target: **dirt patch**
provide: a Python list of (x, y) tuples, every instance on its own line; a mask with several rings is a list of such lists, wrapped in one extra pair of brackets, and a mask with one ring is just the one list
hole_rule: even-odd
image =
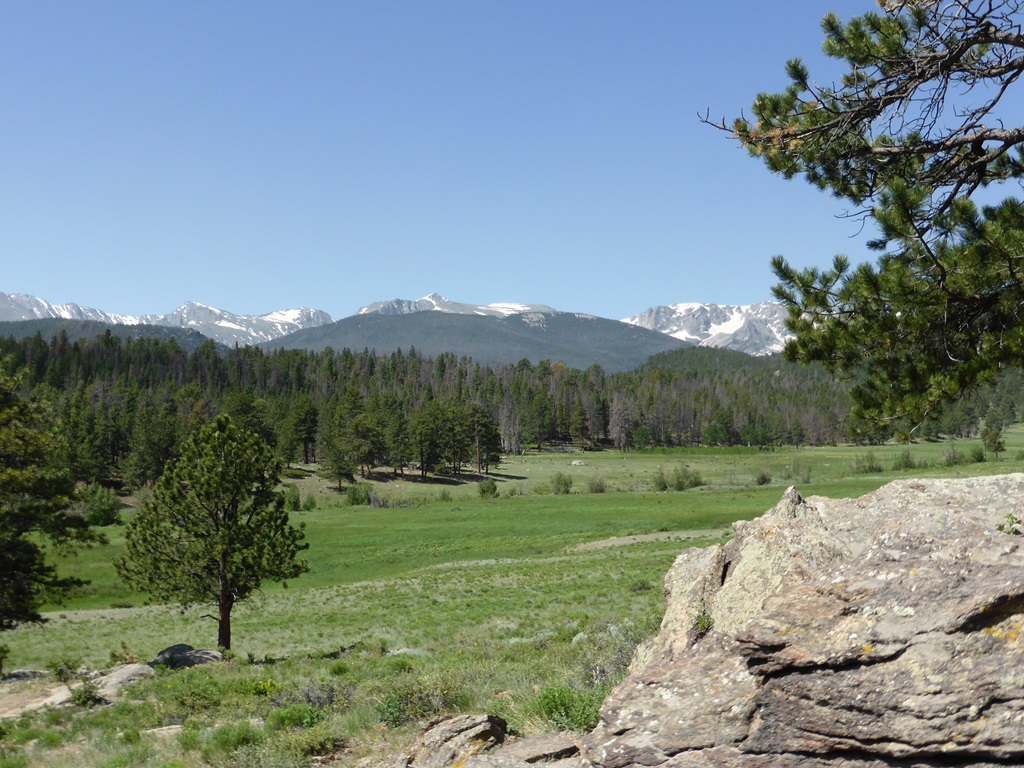
[(569, 551), (578, 552), (596, 550), (645, 542), (660, 541), (684, 541), (698, 539), (716, 538), (727, 535), (727, 530), (687, 530), (671, 532), (660, 532), (611, 538), (603, 540), (583, 543), (572, 547)]
[(57, 696), (67, 690), (66, 686), (51, 679), (42, 678), (26, 680), (12, 679), (0, 679), (0, 719), (4, 719), (18, 716), (22, 713), (39, 709), (54, 701)]

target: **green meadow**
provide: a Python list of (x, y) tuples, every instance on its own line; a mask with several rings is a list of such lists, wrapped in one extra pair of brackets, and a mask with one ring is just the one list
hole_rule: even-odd
[[(496, 468), (497, 497), (482, 498), (475, 475), (430, 483), (383, 474), (364, 480), (379, 506), (355, 505), (310, 466), (287, 477), (317, 507), (292, 515), (306, 526), (310, 572), (285, 586), (270, 585), (259, 599), (234, 609), (234, 651), (228, 662), (181, 672), (165, 672), (130, 689), (122, 703), (105, 708), (81, 705), (6, 720), (0, 728), (0, 767), (69, 764), (113, 766), (307, 766), (315, 756), (333, 755), (341, 765), (396, 750), (413, 736), (422, 720), (445, 712), (486, 711), (502, 715), (520, 733), (590, 726), (603, 695), (623, 674), (636, 643), (656, 632), (664, 606), (661, 580), (682, 549), (729, 539), (732, 522), (756, 516), (773, 506), (790, 484), (806, 495), (858, 496), (898, 477), (992, 474), (1024, 470), (1024, 429), (1006, 433), (1007, 451), (998, 457), (981, 455), (978, 441), (791, 449), (681, 449), (632, 453), (552, 451), (516, 456)], [(104, 528), (108, 543), (59, 561), (60, 570), (91, 582), (64, 604), (46, 607), (47, 624), (5, 632), (6, 668), (105, 667), (115, 660), (147, 660), (172, 642), (212, 648), (217, 630), (206, 609), (149, 604), (119, 584), (110, 562), (123, 548), (123, 527)], [(698, 476), (704, 484), (674, 491), (678, 478)], [(172, 737), (155, 736), (149, 730), (169, 725), (184, 726)]]

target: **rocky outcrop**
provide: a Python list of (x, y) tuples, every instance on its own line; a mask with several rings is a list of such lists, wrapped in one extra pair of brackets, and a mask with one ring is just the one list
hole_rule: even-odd
[(390, 764), (390, 768), (449, 768), (465, 766), (472, 756), (483, 753), (504, 741), (507, 734), (507, 723), (501, 718), (494, 715), (462, 715), (442, 718), (426, 723), (415, 743)]
[(628, 678), (606, 699), (597, 729), (582, 740), (580, 764), (597, 768), (697, 768), (703, 766), (780, 766), (784, 768), (993, 765), (1024, 764), (1024, 555), (1021, 538), (996, 530), (1009, 513), (1024, 517), (1024, 474), (989, 478), (899, 481), (855, 500), (804, 499), (791, 488), (775, 508), (756, 520), (735, 525), (735, 536), (727, 545), (683, 552), (666, 578), (667, 610), (659, 637), (639, 648)]

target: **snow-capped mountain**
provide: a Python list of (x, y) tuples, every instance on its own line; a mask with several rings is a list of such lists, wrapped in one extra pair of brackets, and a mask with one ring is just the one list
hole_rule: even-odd
[(658, 331), (698, 345), (733, 349), (753, 355), (765, 355), (781, 351), (785, 343), (792, 335), (785, 327), (786, 309), (773, 301), (744, 306), (685, 303), (650, 308), (637, 316), (624, 319), (623, 322)]
[(0, 293), (0, 321), (13, 321), (46, 318), (58, 318), (76, 320), (89, 320), (114, 324), (138, 324), (138, 319), (130, 316), (111, 314), (96, 309), (80, 306), (74, 303), (55, 305), (33, 296), (25, 294), (9, 294)]
[(274, 311), (260, 316), (238, 315), (194, 302), (187, 302), (169, 314), (135, 316), (112, 314), (74, 304), (55, 305), (30, 295), (0, 293), (0, 321), (11, 321), (48, 318), (87, 320), (119, 325), (152, 325), (191, 328), (216, 341), (230, 346), (252, 344), (269, 341), (302, 329), (332, 323), (332, 318), (324, 311), (304, 308)]
[(438, 293), (434, 293), (417, 300), (395, 299), (388, 301), (380, 301), (363, 307), (357, 311), (356, 315), (374, 314), (389, 315), (409, 314), (422, 311), (437, 311), (452, 314), (463, 314), (505, 317), (517, 314), (553, 314), (557, 311), (547, 305), (532, 305), (513, 303), (497, 303), (486, 305), (475, 305), (451, 301)]
[(327, 324), (334, 321), (326, 312), (306, 308), (274, 311), (260, 316), (242, 316), (194, 302), (187, 302), (171, 313), (164, 315), (146, 315), (139, 318), (139, 322), (145, 324), (192, 328), (221, 343), (231, 346), (253, 345), (285, 336), (298, 330)]
[[(72, 303), (55, 305), (30, 295), (0, 293), (0, 322), (48, 318), (95, 321), (120, 325), (152, 325), (194, 329), (205, 336), (228, 346), (254, 345), (278, 339), (298, 331), (332, 324), (333, 320), (326, 312), (308, 308), (280, 310), (257, 316), (239, 315), (194, 302), (187, 302), (169, 314), (133, 316), (114, 314)], [(733, 349), (753, 355), (764, 355), (780, 351), (791, 334), (784, 327), (786, 312), (777, 302), (764, 302), (745, 306), (687, 303), (654, 307), (621, 322), (663, 333), (692, 344)], [(546, 305), (514, 303), (472, 304), (453, 301), (435, 293), (416, 300), (397, 299), (377, 302), (360, 308), (353, 317), (368, 315), (406, 315), (419, 312), (436, 312), (454, 315), (489, 316), (503, 318), (522, 316), (523, 322), (532, 327), (541, 327), (554, 318), (564, 314)]]

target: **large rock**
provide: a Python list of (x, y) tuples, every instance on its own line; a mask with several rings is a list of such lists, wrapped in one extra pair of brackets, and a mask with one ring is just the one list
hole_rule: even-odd
[(757, 520), (735, 525), (736, 537), (725, 546), (688, 551), (678, 558), (666, 580), (668, 605), (660, 636), (637, 651), (629, 677), (606, 699), (598, 727), (582, 741), (581, 764), (603, 768), (731, 766), (797, 768), (1024, 764), (1024, 555), (1022, 539), (996, 530), (1010, 513), (1023, 517), (1024, 475), (958, 480), (901, 480), (856, 500), (804, 499), (791, 488), (775, 508)]
[(152, 667), (163, 667), (174, 670), (188, 668), (208, 663), (213, 663), (223, 661), (223, 654), (218, 651), (196, 649), (187, 644), (175, 644), (164, 649), (148, 664)]
[(507, 723), (500, 717), (493, 715), (460, 715), (431, 721), (422, 729), (415, 743), (391, 763), (391, 768), (462, 768), (472, 756), (482, 754), (504, 741), (507, 734)]

